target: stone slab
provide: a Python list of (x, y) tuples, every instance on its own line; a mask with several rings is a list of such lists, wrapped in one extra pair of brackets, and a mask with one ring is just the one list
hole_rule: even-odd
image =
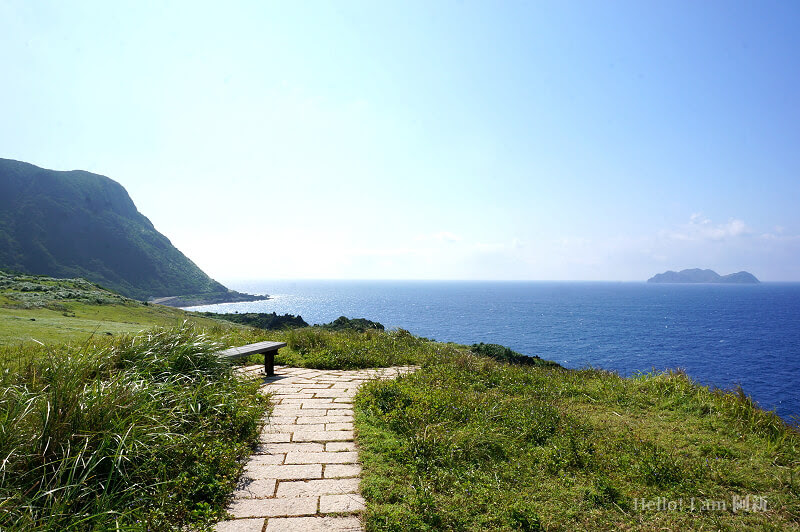
[(342, 479), (328, 479), (304, 481), (286, 481), (279, 483), (275, 498), (308, 497), (335, 494), (358, 494), (360, 478), (344, 478)]
[(284, 454), (255, 454), (250, 457), (247, 463), (249, 465), (271, 465), (280, 464), (284, 463)]
[(223, 521), (217, 524), (214, 528), (215, 532), (261, 532), (264, 526), (265, 518), (254, 518), (250, 519), (240, 519), (228, 521)]
[(245, 471), (248, 477), (253, 479), (268, 478), (282, 480), (305, 479), (311, 479), (322, 478), (322, 465), (318, 464), (302, 464), (280, 465), (268, 465), (246, 464)]
[(314, 392), (314, 398), (330, 398), (351, 397), (355, 395), (355, 392), (345, 391), (342, 389), (330, 389), (326, 390), (321, 390)]
[(324, 429), (330, 431), (348, 430), (350, 431), (354, 430), (354, 425), (350, 422), (344, 422), (340, 423), (329, 423), (325, 424)]
[(339, 415), (337, 411), (337, 414), (320, 416), (301, 416), (296, 418), (296, 425), (310, 425), (323, 423), (350, 422), (354, 421), (352, 415)]
[(309, 442), (340, 441), (353, 440), (354, 438), (353, 431), (297, 431), (292, 434), (292, 441), (298, 442), (311, 441)]
[(364, 500), (360, 495), (354, 494), (345, 494), (341, 495), (324, 495), (319, 498), (319, 509), (320, 513), (344, 513), (359, 512), (365, 510), (365, 504)]
[(290, 424), (294, 424), (298, 416), (271, 416), (265, 425), (277, 425)]
[(235, 499), (228, 508), (229, 513), (238, 518), (267, 517), (277, 517), (292, 516), (313, 515), (317, 513), (318, 501), (317, 497), (308, 497), (304, 498), (258, 499)]
[(285, 464), (330, 464), (355, 463), (359, 460), (357, 452), (299, 452), (295, 453), (291, 452), (286, 455)]
[(318, 431), (326, 429), (326, 424), (320, 423), (321, 424), (301, 425), (296, 424), (282, 425), (271, 425), (264, 428), (265, 432), (272, 433), (290, 433), (296, 430), (311, 431)]
[(321, 452), (327, 450), (323, 443), (309, 442), (303, 443), (269, 443), (259, 445), (256, 450), (258, 453), (271, 454), (284, 454), (290, 452)]
[(360, 521), (357, 517), (294, 517), (290, 518), (269, 518), (265, 531), (270, 532), (358, 532), (363, 531)]
[(348, 441), (334, 441), (325, 443), (325, 451), (328, 452), (352, 451), (356, 451), (356, 446), (354, 442)]
[(259, 439), (261, 443), (287, 443), (291, 441), (291, 433), (271, 433), (267, 431), (261, 433)]
[(324, 406), (328, 405), (333, 402), (331, 398), (322, 398), (318, 399), (312, 398), (303, 399), (299, 398), (286, 398), (281, 401), (280, 405), (289, 404), (316, 405), (320, 405)]
[(277, 480), (270, 478), (263, 478), (253, 479), (245, 477), (240, 480), (239, 484), (233, 494), (233, 498), (241, 499), (260, 498), (273, 497), (276, 490)]
[(335, 409), (352, 409), (352, 405), (350, 404), (330, 402), (326, 403), (313, 403), (303, 402), (301, 408), (301, 413), (313, 409), (321, 409), (323, 408), (327, 410)]
[(361, 473), (361, 467), (357, 464), (331, 464), (325, 466), (324, 474), (324, 478), (358, 477)]

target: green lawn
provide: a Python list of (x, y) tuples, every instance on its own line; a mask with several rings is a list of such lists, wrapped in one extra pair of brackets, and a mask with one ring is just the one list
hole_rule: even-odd
[(48, 308), (0, 308), (0, 345), (17, 345), (36, 341), (48, 344), (56, 344), (65, 342), (82, 343), (94, 336), (106, 336), (133, 333), (156, 326), (169, 327), (177, 326), (187, 320), (200, 326), (212, 327), (219, 326), (220, 322), (207, 318), (196, 317), (184, 311), (156, 305), (139, 305), (117, 304), (94, 305), (76, 302), (62, 303), (63, 309), (55, 310)]
[(42, 276), (16, 274), (0, 271), (0, 346), (20, 345), (38, 342), (46, 344), (75, 343), (81, 344), (92, 338), (132, 333), (153, 327), (174, 327), (188, 321), (200, 327), (218, 327), (222, 324), (232, 325), (178, 309), (159, 305), (150, 305), (127, 298), (81, 279), (58, 279)]

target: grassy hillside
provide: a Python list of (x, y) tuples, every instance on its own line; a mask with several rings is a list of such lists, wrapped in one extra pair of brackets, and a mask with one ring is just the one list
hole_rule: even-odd
[(142, 300), (162, 296), (227, 292), (226, 288), (209, 277), (184, 255), (139, 212), (123, 187), (109, 178), (83, 171), (58, 172), (17, 161), (0, 159), (0, 268), (65, 278), (82, 277), (101, 284), (127, 296)]
[(180, 310), (158, 305), (148, 305), (112, 292), (82, 279), (57, 279), (44, 276), (34, 276), (8, 273), (0, 271), (0, 345), (14, 345), (36, 341), (48, 344), (55, 344), (67, 342), (80, 343), (91, 337), (108, 336), (137, 332), (155, 326), (179, 326), (186, 320), (201, 327), (219, 327), (221, 322)]
[(679, 373), (652, 374), (628, 379), (603, 371), (508, 365), (465, 352), (425, 364), (418, 372), (398, 380), (367, 385), (356, 398), (356, 425), (365, 475), (360, 488), (367, 501), (367, 531), (440, 530), (551, 530), (800, 530), (800, 435), (773, 414), (760, 411), (744, 394), (713, 392)]

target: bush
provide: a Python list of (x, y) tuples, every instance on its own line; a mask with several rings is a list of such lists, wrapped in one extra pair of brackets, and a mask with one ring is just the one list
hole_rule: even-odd
[(553, 361), (542, 359), (537, 356), (528, 356), (514, 351), (507, 347), (497, 344), (487, 344), (481, 343), (479, 344), (473, 344), (470, 348), (473, 353), (479, 356), (484, 356), (502, 362), (519, 365), (542, 366), (560, 367), (560, 365)]
[(222, 313), (202, 312), (201, 315), (208, 317), (217, 318), (236, 323), (266, 330), (279, 330), (306, 327), (309, 325), (300, 315), (296, 316), (288, 314), (278, 315), (275, 312), (271, 313)]
[(350, 330), (360, 332), (365, 332), (372, 329), (382, 331), (386, 328), (380, 323), (363, 318), (359, 318), (351, 319), (344, 316), (341, 316), (332, 322), (319, 326), (324, 329), (334, 331), (343, 331)]

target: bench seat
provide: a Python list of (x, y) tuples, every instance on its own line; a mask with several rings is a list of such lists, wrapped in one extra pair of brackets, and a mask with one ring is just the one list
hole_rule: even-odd
[(265, 372), (267, 376), (274, 376), (274, 355), (279, 349), (288, 345), (284, 342), (264, 341), (242, 346), (234, 347), (218, 352), (217, 355), (224, 358), (233, 358), (246, 357), (255, 354), (264, 354), (264, 358)]

